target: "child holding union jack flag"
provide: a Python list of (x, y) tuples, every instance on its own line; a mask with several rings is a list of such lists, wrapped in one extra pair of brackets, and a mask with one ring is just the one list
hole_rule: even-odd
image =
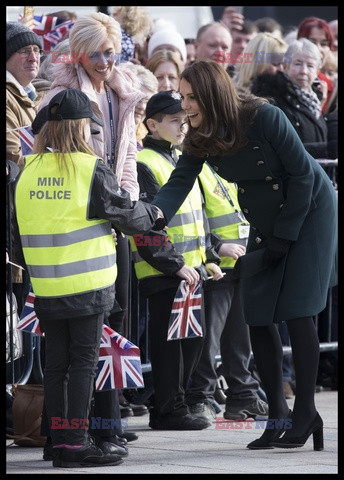
[[(87, 144), (91, 134), (90, 121), (104, 125), (94, 114), (88, 96), (77, 89), (66, 89), (54, 96), (43, 113), (46, 119), (35, 138), (34, 154), (26, 157), (26, 164), (17, 183), (15, 197), (16, 219), (14, 226), (22, 246), (22, 253), (17, 252), (18, 262), (28, 270), (35, 298), (35, 310), (45, 335), (45, 358), (44, 381), (45, 404), (52, 438), (52, 458), (54, 467), (84, 467), (120, 464), (123, 458), (117, 453), (105, 452), (93, 443), (88, 434), (88, 420), (99, 351), (103, 323), (114, 302), (117, 270), (116, 248), (111, 231), (112, 224), (127, 234), (150, 231), (159, 215), (157, 208), (141, 202), (132, 202), (128, 192), (119, 186), (115, 175), (93, 152)], [(65, 384), (67, 380), (67, 400), (65, 400)], [(54, 428), (58, 423), (63, 428)]]
[[(150, 320), (149, 325), (150, 353), (154, 390), (154, 407), (151, 411), (149, 424), (152, 429), (169, 430), (199, 430), (211, 426), (207, 419), (197, 417), (189, 413), (185, 400), (185, 392), (190, 376), (198, 361), (203, 343), (204, 312), (202, 302), (202, 283), (210, 274), (216, 281), (223, 277), (218, 264), (220, 259), (212, 249), (206, 247), (206, 229), (202, 209), (202, 198), (199, 188), (196, 184), (193, 190), (170, 223), (167, 232), (153, 232), (149, 235), (134, 235), (131, 240), (135, 270), (142, 293), (148, 298)], [(137, 154), (138, 175), (141, 197), (149, 202), (168, 179), (178, 160), (177, 145), (181, 144), (184, 138), (186, 117), (181, 105), (181, 97), (176, 91), (160, 91), (147, 102), (145, 124), (150, 133), (143, 141), (144, 149)]]

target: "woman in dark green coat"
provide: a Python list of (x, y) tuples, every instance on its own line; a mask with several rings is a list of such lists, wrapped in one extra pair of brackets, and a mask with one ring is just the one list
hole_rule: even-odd
[[(315, 407), (314, 396), (319, 357), (319, 343), (313, 317), (325, 308), (329, 287), (335, 284), (335, 261), (337, 245), (337, 201), (335, 189), (324, 171), (305, 149), (293, 127), (280, 109), (256, 97), (239, 98), (231, 80), (222, 67), (214, 62), (198, 61), (183, 71), (180, 83), (180, 92), (183, 98), (182, 105), (189, 118), (189, 131), (185, 140), (184, 151), (168, 183), (162, 188), (152, 202), (163, 211), (166, 225), (190, 190), (206, 158), (221, 177), (238, 184), (238, 197), (243, 212), (251, 225), (247, 254), (237, 262), (236, 270), (241, 281), (245, 318), (250, 328), (251, 342), (255, 360), (269, 403), (269, 426), (261, 437), (247, 445), (250, 449), (280, 447), (289, 448), (302, 447), (312, 433), (315, 450), (323, 449), (323, 423)], [(283, 351), (276, 323), (287, 321), (291, 343), (296, 381), (296, 396), (292, 415), (284, 397), (282, 383), (282, 367)]]

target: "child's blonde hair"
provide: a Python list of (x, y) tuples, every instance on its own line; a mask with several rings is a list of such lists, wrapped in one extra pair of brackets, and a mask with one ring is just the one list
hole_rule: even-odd
[(144, 7), (140, 6), (123, 6), (119, 7), (115, 7), (112, 15), (120, 24), (124, 30), (138, 42), (144, 39), (149, 35), (151, 31), (152, 25), (149, 15), (147, 11)]
[(34, 142), (33, 153), (37, 154), (39, 158), (45, 153), (47, 153), (47, 149), (51, 148), (56, 156), (59, 165), (60, 171), (66, 171), (68, 174), (72, 165), (74, 169), (74, 164), (70, 153), (79, 152), (89, 154), (94, 156), (95, 154), (86, 142), (84, 134), (84, 128), (89, 121), (86, 117), (82, 119), (72, 119), (57, 121), (47, 121), (41, 128), (39, 132), (35, 137)]

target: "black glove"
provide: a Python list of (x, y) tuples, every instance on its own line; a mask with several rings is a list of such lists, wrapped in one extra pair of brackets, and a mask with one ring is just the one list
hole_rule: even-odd
[(163, 218), (158, 218), (155, 222), (155, 223), (152, 228), (152, 230), (156, 231), (160, 231), (164, 229), (164, 228), (167, 224), (166, 225), (166, 220)]
[(267, 266), (272, 266), (274, 265), (287, 254), (292, 243), (292, 241), (275, 237), (270, 237), (267, 241), (267, 245), (263, 257), (263, 263)]

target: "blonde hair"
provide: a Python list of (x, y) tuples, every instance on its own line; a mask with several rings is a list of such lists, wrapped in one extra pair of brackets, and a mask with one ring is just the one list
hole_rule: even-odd
[[(241, 63), (237, 73), (234, 78), (234, 82), (237, 88), (242, 90), (249, 89), (252, 81), (259, 75), (263, 74), (268, 69), (271, 64), (271, 61), (265, 61), (266, 58), (271, 58), (275, 55), (276, 57), (281, 56), (281, 62), (277, 63), (283, 63), (284, 55), (287, 50), (288, 46), (284, 41), (275, 37), (269, 33), (259, 33), (252, 39), (249, 42), (246, 46), (243, 52), (243, 63)], [(257, 60), (263, 52), (264, 57), (263, 61), (257, 61)], [(254, 54), (249, 63), (248, 59), (248, 54)], [(267, 53), (269, 57), (265, 57)]]
[(146, 64), (146, 68), (152, 72), (153, 74), (161, 63), (168, 62), (172, 62), (176, 67), (179, 78), (184, 68), (183, 64), (178, 53), (170, 50), (159, 50), (153, 53), (149, 58)]
[(131, 36), (135, 37), (135, 40), (140, 41), (144, 39), (148, 36), (151, 31), (152, 27), (152, 23), (150, 19), (149, 15), (147, 11), (144, 7), (140, 6), (122, 6), (120, 7), (116, 7), (113, 12), (112, 15), (120, 24), (125, 31)]
[(115, 53), (118, 54), (121, 52), (121, 41), (122, 37), (120, 25), (114, 18), (100, 12), (88, 14), (90, 15), (77, 18), (69, 34), (70, 50), (72, 55), (78, 55), (79, 61), (83, 60), (83, 54), (87, 54), (99, 50), (102, 44), (109, 40), (114, 44)]
[(159, 82), (153, 73), (142, 65), (136, 64), (129, 62), (124, 62), (119, 65), (118, 69), (123, 71), (127, 73), (133, 80), (134, 84), (133, 86), (137, 89), (143, 91), (147, 96), (151, 96), (158, 92), (158, 86)]
[(84, 129), (89, 119), (84, 118), (82, 119), (71, 119), (59, 121), (47, 121), (42, 127), (37, 135), (35, 135), (34, 142), (33, 153), (37, 154), (39, 159), (46, 152), (48, 147), (52, 149), (57, 158), (60, 170), (69, 173), (71, 164), (74, 169), (74, 164), (71, 155), (74, 152), (79, 152), (89, 154), (95, 156), (95, 154), (86, 142), (84, 134)]
[(328, 51), (326, 54), (321, 67), (321, 71), (325, 74), (327, 70), (333, 70), (337, 71), (338, 67), (338, 59), (336, 55), (331, 51)]

